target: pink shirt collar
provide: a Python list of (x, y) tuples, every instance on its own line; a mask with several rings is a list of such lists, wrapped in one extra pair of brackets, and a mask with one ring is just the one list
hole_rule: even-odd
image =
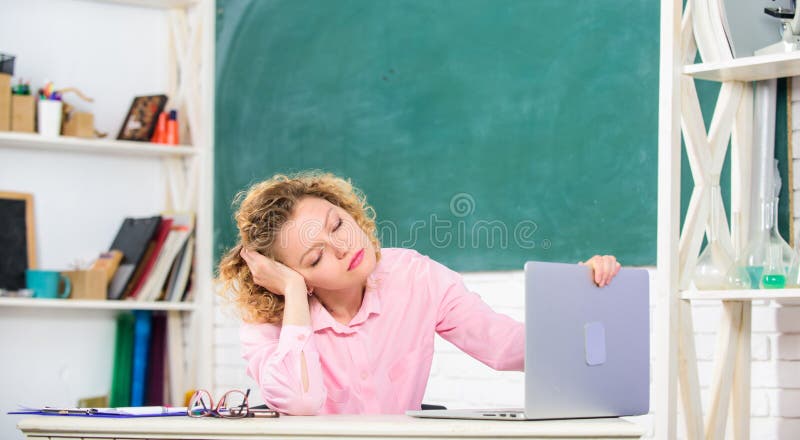
[(334, 319), (325, 307), (313, 296), (310, 306), (310, 311), (312, 326), (314, 332), (319, 332), (327, 328), (331, 328), (335, 332), (341, 334), (350, 334), (355, 333), (356, 327), (364, 323), (373, 315), (380, 315), (381, 309), (381, 305), (378, 293), (378, 285), (377, 269), (368, 278), (366, 287), (361, 307), (348, 325), (342, 324)]

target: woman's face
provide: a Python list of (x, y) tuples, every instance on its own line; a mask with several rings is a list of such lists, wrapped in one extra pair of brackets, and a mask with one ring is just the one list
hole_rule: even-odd
[(376, 265), (376, 252), (370, 239), (348, 212), (323, 199), (314, 197), (307, 197), (298, 202), (290, 220), (281, 228), (275, 250), (276, 255), (281, 262), (298, 272), (305, 278), (308, 287), (316, 290), (333, 291), (344, 290), (364, 285), (367, 277), (371, 274)]

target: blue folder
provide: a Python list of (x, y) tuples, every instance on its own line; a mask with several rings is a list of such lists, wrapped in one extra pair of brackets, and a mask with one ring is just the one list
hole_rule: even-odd
[(133, 312), (135, 320), (134, 327), (134, 342), (132, 374), (131, 385), (131, 401), (130, 405), (134, 407), (143, 406), (145, 403), (146, 375), (152, 323), (152, 311), (137, 310)]

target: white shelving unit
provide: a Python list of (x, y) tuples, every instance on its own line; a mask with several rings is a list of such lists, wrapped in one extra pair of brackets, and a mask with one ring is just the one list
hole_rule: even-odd
[(197, 310), (196, 305), (192, 302), (181, 302), (177, 303), (161, 302), (112, 301), (76, 300), (50, 299), (30, 298), (0, 298), (0, 307), (15, 307), (38, 308), (61, 309), (102, 310), (133, 310), (174, 311), (193, 312)]
[[(0, 132), (0, 190), (33, 193), (39, 267), (46, 269), (68, 269), (71, 251), (85, 255), (106, 250), (125, 216), (151, 216), (163, 211), (191, 211), (195, 213), (195, 246), (192, 302), (98, 301), (63, 299), (0, 298), (0, 349), (5, 359), (15, 359), (3, 374), (4, 397), (0, 398), (2, 411), (11, 411), (18, 405), (75, 405), (74, 397), (108, 393), (111, 383), (109, 377), (114, 350), (114, 322), (118, 311), (139, 310), (165, 311), (175, 327), (184, 329), (185, 363), (180, 393), (194, 387), (212, 387), (211, 343), (212, 337), (212, 222), (214, 46), (215, 1), (211, 0), (76, 0), (52, 5), (67, 11), (75, 9), (99, 11), (101, 18), (86, 17), (83, 23), (96, 24), (95, 50), (76, 46), (78, 51), (103, 54), (105, 29), (111, 16), (123, 29), (129, 13), (150, 32), (158, 25), (167, 39), (152, 39), (156, 46), (146, 50), (167, 55), (143, 61), (154, 63), (148, 72), (158, 72), (164, 80), (154, 81), (141, 74), (143, 84), (137, 85), (137, 74), (128, 74), (130, 90), (119, 90), (128, 105), (133, 96), (164, 92), (170, 97), (169, 108), (178, 108), (188, 145), (170, 146), (110, 139), (48, 138), (28, 133)], [(101, 60), (103, 71), (91, 79), (98, 90), (115, 89), (115, 70), (132, 68)], [(20, 437), (13, 425), (16, 419), (7, 417), (0, 424), (0, 438)], [(119, 113), (128, 109), (102, 107), (112, 99), (103, 95), (94, 109), (96, 120), (113, 110)], [(17, 66), (36, 57), (31, 45), (26, 53), (17, 53)], [(42, 8), (43, 4), (14, 4), (15, 8)], [(117, 37), (138, 45), (135, 35)], [(33, 80), (53, 79), (60, 86), (57, 75)], [(90, 34), (93, 29), (79, 29)]]
[(151, 8), (162, 9), (187, 8), (201, 4), (202, 0), (88, 0), (91, 1), (110, 3), (114, 3), (118, 4)]
[(167, 158), (171, 157), (178, 158), (198, 155), (197, 149), (189, 145), (170, 146), (130, 141), (98, 139), (85, 139), (63, 136), (56, 138), (46, 138), (39, 135), (30, 133), (0, 132), (0, 148), (4, 149), (29, 150), (39, 150), (55, 152), (71, 152), (104, 155), (138, 156)]
[[(705, 231), (713, 228), (722, 242), (735, 251), (742, 251), (749, 220), (749, 177), (745, 164), (753, 149), (753, 92), (749, 82), (800, 74), (800, 52), (748, 57), (713, 63), (693, 64), (696, 48), (692, 29), (694, 1), (687, 2), (685, 11), (681, 0), (661, 0), (659, 135), (658, 221), (655, 394), (655, 431), (657, 439), (674, 439), (684, 434), (677, 425), (679, 395), (686, 425), (685, 434), (688, 439), (717, 439), (725, 437), (729, 411), (731, 433), (735, 439), (748, 439), (750, 430), (750, 342), (752, 301), (773, 299), (790, 300), (800, 299), (800, 289), (696, 291), (688, 288)], [(718, 333), (710, 400), (705, 416), (701, 404), (691, 309), (692, 301), (721, 301), (722, 317)], [(719, 185), (719, 177), (729, 140), (731, 147), (731, 226), (722, 214), (717, 225), (711, 224), (711, 209), (724, 214), (721, 198), (712, 200), (710, 187)], [(705, 128), (694, 83), (695, 78), (722, 82), (713, 119), (709, 129)], [(680, 232), (681, 133), (685, 142), (695, 184), (684, 225)]]
[(781, 300), (791, 300), (800, 299), (800, 289), (790, 289), (753, 290), (687, 290), (681, 292), (681, 299), (686, 300), (694, 300), (735, 301)]
[(703, 63), (683, 66), (683, 73), (698, 79), (721, 82), (734, 81), (747, 82), (800, 75), (800, 53), (792, 52), (739, 58), (730, 61), (721, 63)]

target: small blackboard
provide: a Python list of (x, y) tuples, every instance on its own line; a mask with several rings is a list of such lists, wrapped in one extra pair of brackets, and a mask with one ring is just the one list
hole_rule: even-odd
[(6, 192), (0, 192), (0, 289), (15, 290), (25, 288), (25, 271), (29, 268), (34, 268), (36, 264), (33, 209), (33, 199), (31, 194)]

